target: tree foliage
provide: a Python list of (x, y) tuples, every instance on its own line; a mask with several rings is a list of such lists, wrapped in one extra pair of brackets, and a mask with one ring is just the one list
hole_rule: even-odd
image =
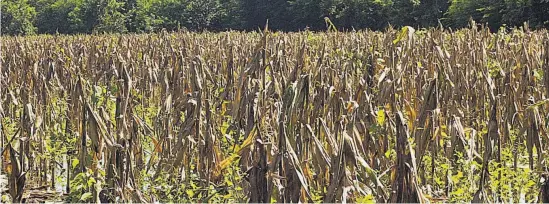
[(28, 0), (2, 0), (1, 3), (1, 23), (2, 33), (5, 33), (13, 35), (17, 35), (34, 34), (37, 30), (33, 23), (34, 20), (37, 14), (35, 8), (36, 7), (31, 6)]
[(468, 19), (471, 18), (477, 22), (486, 23), (493, 31), (504, 25), (511, 26), (519, 26), (528, 21), (535, 25), (543, 24), (536, 18), (535, 14), (530, 12), (540, 9), (535, 7), (532, 3), (536, 0), (454, 0), (448, 10), (448, 17), (447, 21), (449, 26), (456, 27), (462, 27), (468, 25)]
[(256, 30), (262, 28), (268, 20), (270, 29), (288, 31), (309, 30), (326, 30), (324, 18), (328, 17), (341, 30), (361, 29), (383, 29), (390, 25), (394, 26), (431, 27), (442, 25), (453, 28), (461, 28), (467, 26), (470, 19), (487, 24), (493, 31), (503, 26), (519, 26), (528, 21), (533, 28), (549, 27), (549, 1), (545, 0), (5, 0), (2, 4), (3, 33), (13, 35), (41, 33), (94, 33), (152, 32), (164, 29), (171, 30), (186, 29), (198, 31), (235, 29), (240, 30)]
[(100, 8), (100, 14), (98, 18), (98, 24), (94, 26), (94, 32), (102, 33), (121, 32), (127, 32), (126, 24), (126, 20), (127, 16), (122, 13), (124, 5), (124, 2), (120, 2), (116, 0), (105, 0), (103, 4)]

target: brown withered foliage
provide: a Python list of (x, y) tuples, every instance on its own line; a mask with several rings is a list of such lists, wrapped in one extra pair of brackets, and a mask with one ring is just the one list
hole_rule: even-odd
[[(204, 190), (196, 192), (203, 202), (208, 202), (212, 187), (219, 193), (234, 186), (224, 185), (227, 176), (240, 176), (243, 181), (235, 183), (245, 195), (241, 202), (359, 202), (370, 194), (378, 202), (423, 202), (449, 196), (459, 181), (450, 179), (460, 171), (467, 171), (468, 198), (476, 202), (503, 201), (503, 194), (520, 195), (518, 191), (502, 192), (490, 185), (492, 179), (508, 175), (493, 172), (493, 165), (520, 167), (523, 162), (538, 176), (545, 172), (549, 83), (549, 36), (546, 31), (515, 30), (509, 33), (490, 33), (487, 28), (477, 27), (452, 32), (433, 29), (419, 32), (407, 27), (401, 30), (389, 29), (383, 32), (272, 33), (267, 30), (257, 33), (165, 33), (141, 35), (93, 35), (16, 37), (2, 37), (1, 103), (2, 147), (9, 147), (4, 169), (10, 174), (11, 196), (20, 201), (26, 177), (54, 186), (55, 180), (46, 180), (59, 174), (63, 162), (69, 163), (66, 176), (71, 179), (81, 172), (93, 172), (92, 201), (144, 202), (167, 201), (165, 196), (191, 181)], [(67, 152), (62, 152), (64, 162), (37, 155), (48, 155), (52, 138), (65, 141)], [(172, 191), (153, 190), (161, 178), (171, 185)], [(502, 148), (513, 149), (514, 161), (502, 161)], [(460, 160), (476, 162), (480, 168), (464, 167)], [(9, 124), (17, 124), (18, 134), (6, 131)], [(547, 187), (544, 183), (542, 200), (547, 201)], [(238, 174), (227, 174), (229, 168), (238, 169)], [(79, 160), (76, 169), (71, 167), (73, 159)], [(436, 183), (434, 177), (442, 177), (442, 183)], [(145, 176), (151, 184), (143, 187)], [(436, 193), (432, 188), (444, 189)]]

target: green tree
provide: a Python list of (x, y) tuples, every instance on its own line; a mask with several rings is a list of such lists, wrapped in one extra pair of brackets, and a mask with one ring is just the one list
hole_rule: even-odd
[(290, 2), (290, 9), (293, 16), (292, 29), (299, 29), (308, 26), (314, 30), (324, 30), (327, 28), (323, 17), (329, 17), (336, 26), (341, 29), (362, 29), (366, 28), (381, 29), (387, 26), (389, 18), (388, 13), (389, 9), (392, 4), (391, 0), (295, 0)]
[(389, 19), (387, 11), (392, 2), (389, 0), (340, 0), (335, 3), (330, 10), (330, 15), (333, 22), (340, 27), (350, 29), (352, 28), (357, 29), (369, 28), (376, 29), (381, 29), (387, 26)]
[(528, 10), (531, 14), (532, 20), (532, 24), (536, 27), (542, 27), (549, 28), (549, 0), (531, 0), (531, 6)]
[(71, 31), (78, 33), (90, 33), (94, 32), (101, 33), (113, 33), (117, 32), (119, 33), (126, 32), (127, 28), (125, 27), (126, 17), (122, 12), (123, 10), (124, 2), (120, 2), (116, 0), (83, 0), (83, 2), (73, 9), (69, 14), (69, 20), (71, 23)]
[(241, 5), (242, 19), (245, 30), (256, 30), (259, 28), (263, 28), (268, 20), (269, 22), (269, 28), (276, 30), (283, 30), (288, 28), (288, 25), (292, 25), (290, 19), (297, 16), (291, 16), (288, 10), (290, 2), (283, 0), (242, 0)]
[(91, 33), (94, 27), (94, 26), (98, 24), (99, 18), (100, 9), (101, 5), (99, 1), (95, 0), (82, 0), (82, 2), (78, 5), (69, 13), (69, 17), (70, 27), (71, 31), (77, 33)]
[(492, 31), (497, 31), (502, 25), (511, 26), (520, 26), (527, 21), (532, 20), (530, 23), (536, 24), (536, 19), (531, 17), (531, 11), (532, 4), (531, 0), (453, 0), (447, 14), (448, 19), (445, 21), (449, 26), (458, 28), (467, 26), (469, 18), (481, 23), (486, 23), (490, 27)]
[(152, 10), (153, 6), (154, 0), (136, 0), (136, 5), (129, 10), (127, 16), (128, 16), (126, 26), (130, 32), (136, 32), (140, 33), (145, 32), (150, 32), (157, 31), (161, 26), (162, 20), (155, 15)]
[[(503, 13), (501, 21), (506, 24), (512, 26), (522, 26), (524, 22), (531, 21), (532, 24), (536, 24), (536, 20), (534, 16), (532, 18), (530, 8), (532, 8), (532, 3), (536, 0), (504, 0), (504, 6), (502, 11), (499, 12)], [(546, 11), (545, 16), (548, 14)]]
[(322, 30), (326, 29), (324, 18), (328, 16), (328, 12), (325, 8), (326, 1), (314, 0), (293, 0), (289, 2), (289, 12), (292, 17), (290, 22), (289, 29), (294, 30), (299, 30), (307, 27), (312, 30)]
[(71, 23), (69, 15), (75, 8), (79, 6), (82, 2), (81, 0), (37, 0), (36, 3), (37, 15), (36, 19), (35, 24), (38, 29), (38, 33), (42, 33), (51, 34), (60, 33), (69, 34), (74, 32), (71, 28)]
[(398, 26), (428, 27), (434, 27), (438, 26), (438, 20), (444, 16), (448, 9), (449, 4), (447, 0), (394, 0), (393, 4), (389, 12), (391, 17), (390, 21), (393, 25)]
[(221, 30), (232, 29), (242, 29), (243, 26), (242, 21), (242, 13), (240, 12), (241, 4), (240, 0), (222, 0), (224, 1), (220, 1), (219, 13), (218, 20), (211, 25), (215, 29)]
[(37, 14), (35, 8), (31, 6), (27, 0), (3, 0), (1, 4), (1, 20), (2, 24), (1, 26), (3, 34), (16, 35), (28, 35), (35, 34), (37, 30), (33, 23)]
[(116, 0), (106, 0), (102, 9), (100, 13), (99, 20), (98, 24), (94, 28), (93, 32), (100, 33), (123, 33), (127, 32), (126, 23), (126, 17), (122, 11), (123, 10), (124, 2), (120, 2)]
[(486, 0), (452, 0), (451, 4), (449, 7), (446, 20), (444, 22), (447, 26), (455, 28), (460, 28), (468, 26), (470, 17), (476, 21), (480, 21), (483, 17), (483, 13), (477, 9), (484, 7)]
[(184, 27), (191, 30), (200, 30), (211, 29), (220, 20), (223, 15), (222, 11), (221, 4), (218, 0), (190, 0), (186, 1), (174, 0), (160, 0), (153, 3), (153, 13), (162, 21), (162, 27), (171, 30), (175, 30)]

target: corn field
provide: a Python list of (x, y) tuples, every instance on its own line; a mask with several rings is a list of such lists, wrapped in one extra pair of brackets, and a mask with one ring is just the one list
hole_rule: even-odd
[(408, 26), (400, 30), (347, 32), (301, 32), (297, 33), (257, 32), (192, 33), (188, 32), (149, 34), (2, 37), (0, 103), (2, 158), (2, 173), (7, 175), (9, 186), (2, 194), (2, 202), (43, 202), (55, 195), (55, 199), (71, 202), (420, 202), (549, 202), (547, 150), (549, 118), (549, 32), (523, 28), (491, 34), (488, 28), (473, 26), (467, 29), (453, 31), (434, 29), (416, 31)]

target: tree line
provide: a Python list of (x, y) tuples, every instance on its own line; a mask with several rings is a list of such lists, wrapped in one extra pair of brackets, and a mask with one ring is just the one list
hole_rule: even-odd
[(325, 17), (329, 18), (339, 30), (366, 29), (380, 30), (390, 26), (432, 27), (441, 25), (452, 28), (466, 27), (470, 18), (478, 22), (487, 24), (491, 29), (496, 30), (502, 26), (519, 26), (527, 21), (532, 28), (549, 27), (549, 0), (3, 0), (1, 6), (2, 33), (10, 35), (99, 33), (140, 33), (170, 30), (186, 29), (194, 31), (251, 30), (256, 30), (264, 26), (268, 20), (270, 29), (286, 31), (313, 30), (323, 30), (327, 28)]

